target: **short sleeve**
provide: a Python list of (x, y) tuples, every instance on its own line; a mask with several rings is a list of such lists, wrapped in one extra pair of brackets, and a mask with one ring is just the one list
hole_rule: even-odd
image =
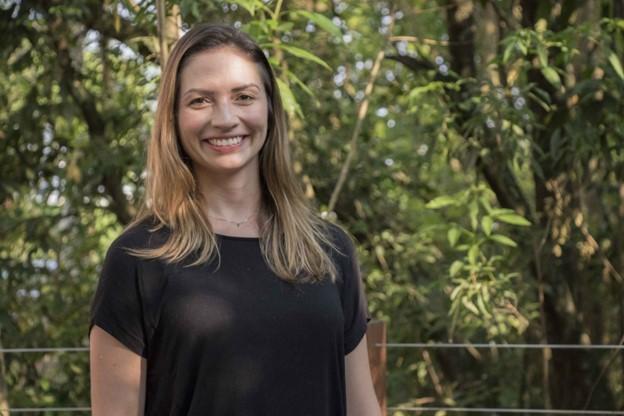
[(366, 298), (355, 247), (349, 236), (342, 230), (338, 228), (338, 248), (340, 252), (338, 255), (340, 267), (339, 272), (340, 272), (339, 281), (344, 319), (344, 347), (345, 355), (349, 353), (355, 349), (365, 334), (367, 329), (367, 324), (370, 319), (367, 307), (367, 302)]
[(145, 328), (139, 279), (139, 259), (127, 252), (118, 239), (112, 244), (107, 253), (102, 269), (98, 284), (91, 307), (91, 319), (89, 332), (95, 324), (111, 335), (132, 351), (142, 356), (146, 356)]

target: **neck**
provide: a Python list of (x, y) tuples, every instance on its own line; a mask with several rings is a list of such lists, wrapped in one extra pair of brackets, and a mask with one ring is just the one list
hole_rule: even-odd
[[(262, 202), (260, 179), (258, 174), (250, 174), (250, 170), (246, 169), (235, 173), (215, 175), (196, 171), (196, 178), (203, 201), (203, 210), (216, 233), (230, 234), (233, 229), (236, 233), (251, 234), (258, 233), (257, 216)], [(243, 223), (238, 226), (234, 223)]]

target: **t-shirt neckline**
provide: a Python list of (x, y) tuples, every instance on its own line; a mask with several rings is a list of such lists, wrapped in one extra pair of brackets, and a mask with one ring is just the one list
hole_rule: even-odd
[(230, 240), (239, 241), (259, 241), (259, 237), (251, 237), (233, 236), (225, 235), (217, 233), (214, 234), (220, 239)]

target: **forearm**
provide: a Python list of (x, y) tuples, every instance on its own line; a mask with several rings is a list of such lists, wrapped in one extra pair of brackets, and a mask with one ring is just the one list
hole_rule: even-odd
[(349, 354), (345, 357), (346, 379), (347, 407), (347, 416), (381, 416), (381, 410), (375, 393), (370, 370), (366, 340), (366, 336), (364, 336), (356, 348)]

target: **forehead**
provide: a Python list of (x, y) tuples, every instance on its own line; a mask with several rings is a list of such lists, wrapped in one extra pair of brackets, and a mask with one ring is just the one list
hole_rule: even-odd
[(200, 52), (190, 57), (181, 70), (180, 75), (180, 89), (182, 93), (191, 88), (204, 88), (213, 90), (230, 89), (245, 84), (254, 83), (262, 87), (261, 67), (243, 52), (233, 47), (221, 47)]

